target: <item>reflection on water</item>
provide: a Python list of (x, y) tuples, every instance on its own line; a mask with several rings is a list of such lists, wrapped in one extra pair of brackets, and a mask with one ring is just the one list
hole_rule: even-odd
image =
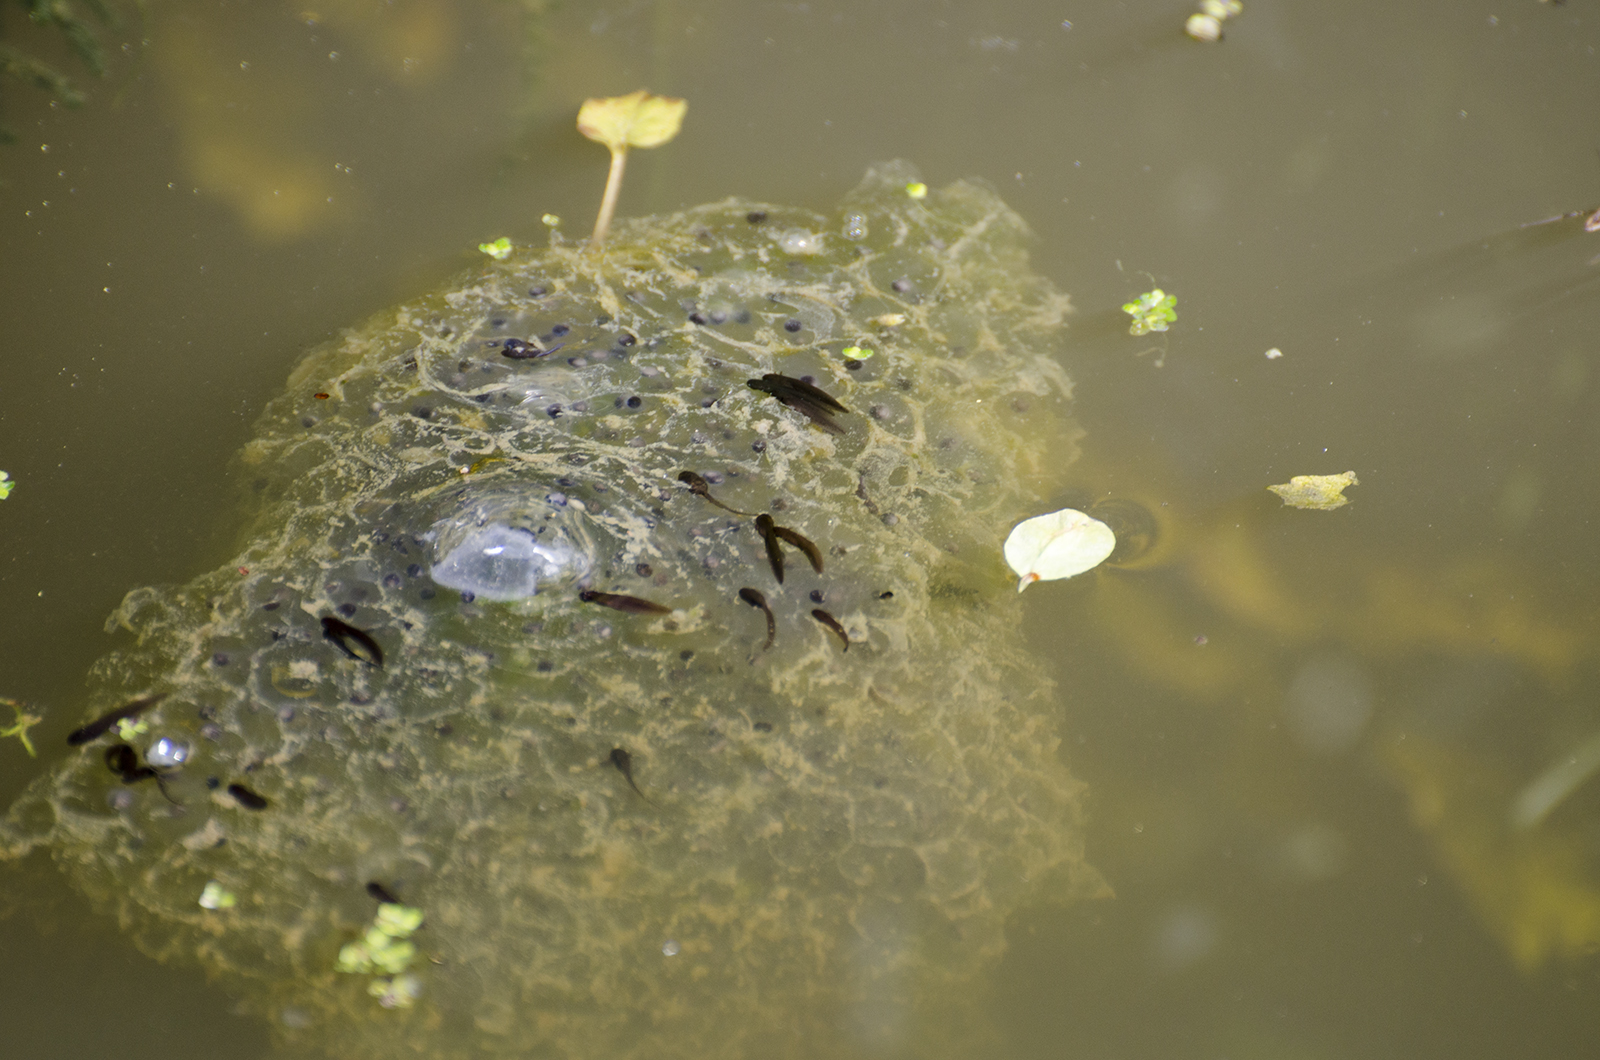
[[(1063, 689), (1064, 757), (1093, 793), (1089, 856), (1116, 887), (1116, 899), (1020, 916), (994, 986), (1012, 1055), (1587, 1056), (1600, 980), (1600, 784), (1577, 769), (1596, 729), (1592, 468), (1600, 456), (1593, 353), (1599, 247), (1579, 216), (1530, 230), (1517, 225), (1594, 204), (1600, 188), (1590, 142), (1600, 31), (1580, 4), (1356, 3), (1328, 11), (1258, 0), (1214, 47), (1181, 36), (1187, 8), (1026, 3), (997, 7), (617, 2), (570, 5), (544, 19), (539, 77), (524, 79), (521, 30), (500, 5), (325, 6), (315, 26), (287, 5), (241, 26), (232, 7), (162, 8), (124, 97), (71, 113), (7, 89), (7, 119), (23, 140), (0, 156), (0, 277), (12, 354), (0, 364), (0, 463), (21, 485), (0, 507), (0, 605), (9, 661), (2, 694), (48, 708), (33, 736), (48, 760), (83, 714), (81, 674), (104, 647), (99, 624), (128, 587), (181, 578), (226, 556), (223, 463), (306, 345), (450, 271), (483, 238), (536, 239), (540, 212), (587, 218), (604, 166), (569, 127), (579, 99), (649, 86), (691, 100), (689, 122), (671, 152), (638, 159), (620, 210), (635, 214), (737, 194), (809, 204), (831, 203), (873, 158), (911, 156), (936, 184), (971, 174), (991, 180), (1039, 234), (1034, 260), (1082, 309), (1067, 358), (1087, 436), (1081, 488), (1141, 503), (1168, 520), (1156, 561), (1037, 589), (1018, 600)], [(205, 1038), (229, 1004), (175, 967), (151, 965), (31, 868), (9, 890), (0, 1016), (32, 1056), (81, 1055), (79, 1040), (128, 1042), (123, 1057), (261, 1053), (260, 1029), (244, 1022)], [(1141, 269), (1181, 299), (1163, 368), (1140, 358), (1115, 308), (1148, 287)], [(1336, 512), (1281, 511), (1267, 484), (1352, 467), (1363, 483)], [(864, 992), (858, 1015), (863, 1037), (895, 1038), (903, 1013)], [(0, 799), (44, 767), (0, 740)], [(865, 969), (896, 943), (893, 923), (863, 932)], [(39, 995), (35, 982), (79, 982), (73, 996)], [(436, 81), (403, 67), (416, 50)]]

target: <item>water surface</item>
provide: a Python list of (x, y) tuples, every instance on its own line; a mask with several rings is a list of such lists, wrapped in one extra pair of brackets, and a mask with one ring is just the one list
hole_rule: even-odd
[[(20, 139), (0, 153), (0, 277), (7, 339), (0, 365), (0, 464), (19, 485), (0, 506), (0, 624), (7, 652), (3, 694), (48, 706), (39, 761), (0, 741), (0, 801), (41, 771), (82, 716), (82, 673), (109, 645), (101, 623), (129, 587), (183, 580), (226, 559), (233, 524), (225, 464), (301, 352), (369, 312), (445, 279), (495, 235), (537, 242), (544, 212), (581, 234), (598, 200), (605, 153), (571, 130), (579, 101), (644, 86), (691, 100), (681, 138), (634, 160), (620, 209), (641, 214), (737, 195), (829, 208), (874, 159), (910, 157), (934, 185), (973, 175), (990, 181), (1036, 230), (1035, 268), (1072, 294), (1079, 310), (1064, 353), (1085, 428), (1082, 488), (1143, 502), (1170, 520), (1164, 564), (1034, 588), (1020, 600), (1060, 681), (1066, 761), (1092, 788), (1090, 856), (1118, 891), (1116, 899), (1022, 917), (997, 982), (1010, 1056), (1586, 1056), (1593, 1047), (1599, 937), (1556, 929), (1600, 905), (1599, 784), (1578, 787), (1533, 834), (1509, 834), (1495, 807), (1596, 731), (1594, 471), (1600, 452), (1594, 376), (1600, 241), (1575, 218), (1527, 230), (1520, 224), (1600, 204), (1598, 26), (1586, 5), (1513, 2), (1309, 5), (1257, 0), (1209, 47), (1182, 36), (1183, 3), (574, 3), (541, 15), (506, 4), (413, 2), (380, 9), (182, 3), (149, 13), (80, 111), (7, 84), (4, 117)], [(21, 1055), (266, 1056), (267, 1034), (191, 971), (152, 964), (67, 897), (46, 865), (8, 872), (0, 1021)], [(1362, 480), (1338, 512), (1284, 512), (1265, 485), (1352, 468)], [(1166, 336), (1129, 337), (1119, 305), (1155, 285), (1178, 295), (1178, 322)], [(1536, 908), (1508, 897), (1519, 878), (1561, 895)], [(5, 38), (59, 52), (6, 10)]]

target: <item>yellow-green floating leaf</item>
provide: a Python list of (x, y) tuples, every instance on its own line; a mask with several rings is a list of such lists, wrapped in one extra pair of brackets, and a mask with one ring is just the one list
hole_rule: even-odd
[(1349, 503), (1349, 499), (1341, 494), (1346, 487), (1360, 484), (1353, 470), (1338, 475), (1309, 475), (1295, 476), (1286, 484), (1272, 485), (1267, 488), (1282, 498), (1285, 505), (1299, 508), (1315, 510), (1331, 510)]
[(1067, 578), (1091, 569), (1106, 559), (1115, 548), (1115, 534), (1106, 524), (1074, 509), (1063, 510), (1025, 520), (1013, 528), (1004, 545), (1004, 555), (1008, 564), (1019, 576), (1019, 593), (1034, 581)]
[(652, 95), (642, 89), (624, 96), (604, 98), (590, 98), (582, 105), (578, 118), (578, 130), (588, 138), (604, 144), (614, 151), (632, 147), (647, 148), (666, 143), (675, 137), (680, 129), (687, 107), (686, 100)]

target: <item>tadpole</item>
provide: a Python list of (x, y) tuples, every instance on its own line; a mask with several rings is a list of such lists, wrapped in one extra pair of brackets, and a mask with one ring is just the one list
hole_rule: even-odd
[(130, 719), (164, 700), (170, 693), (163, 692), (132, 701), (75, 730), (67, 736), (67, 742), (72, 746), (78, 746), (91, 741), (103, 734), (122, 720)]
[(779, 585), (783, 584), (785, 578), (784, 561), (776, 530), (776, 525), (769, 514), (763, 513), (756, 517), (755, 524), (763, 539), (769, 563)]
[(811, 611), (812, 617), (838, 635), (844, 651), (848, 651), (850, 641), (847, 633), (843, 626), (827, 611), (817, 607)]
[(383, 884), (377, 881), (369, 881), (366, 885), (366, 890), (369, 896), (381, 903), (397, 905), (402, 904)]
[(776, 536), (798, 548), (806, 555), (815, 572), (819, 574), (823, 572), (823, 560), (821, 551), (812, 541), (795, 531), (785, 527), (774, 525), (772, 529)]
[(835, 434), (844, 434), (843, 428), (832, 418), (832, 413), (849, 413), (848, 409), (826, 392), (805, 381), (777, 373), (766, 373), (759, 379), (748, 380), (747, 384), (751, 389), (768, 394), (787, 406), (798, 411), (827, 432)]
[(321, 620), (324, 636), (352, 659), (380, 668), (383, 664), (383, 653), (380, 646), (369, 633), (348, 624), (335, 616), (323, 616)]
[(769, 650), (775, 640), (775, 617), (763, 593), (751, 587), (740, 588), (738, 597), (751, 606), (760, 609), (766, 616), (767, 636), (761, 651)]
[(632, 614), (671, 614), (673, 609), (664, 605), (629, 595), (608, 593), (591, 590), (584, 590), (579, 593), (580, 600)]
[(816, 573), (823, 573), (823, 560), (821, 551), (812, 541), (794, 530), (776, 525), (769, 513), (763, 513), (755, 518), (756, 525), (763, 538), (769, 563), (779, 583), (784, 584), (784, 561), (779, 540), (785, 541), (801, 550), (806, 556)]
[(269, 805), (269, 800), (241, 783), (236, 782), (228, 785), (227, 792), (242, 806), (253, 811), (265, 810)]
[(631, 756), (624, 748), (616, 747), (610, 752), (609, 761), (619, 770), (636, 793), (647, 802), (656, 805), (642, 791), (633, 778)]
[(738, 515), (747, 516), (753, 514), (735, 509), (712, 496), (709, 491), (709, 483), (701, 476), (691, 471), (686, 470), (679, 473), (678, 480), (687, 485), (691, 492), (718, 507)]
[(121, 778), (124, 784), (131, 785), (145, 779), (155, 779), (159, 788), (166, 799), (175, 805), (182, 805), (179, 801), (173, 798), (167, 789), (162, 772), (146, 764), (141, 766), (136, 750), (126, 743), (119, 743), (107, 749), (105, 759), (107, 767)]

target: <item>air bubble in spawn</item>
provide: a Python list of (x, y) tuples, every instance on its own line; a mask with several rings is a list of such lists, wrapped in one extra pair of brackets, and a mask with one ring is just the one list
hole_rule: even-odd
[(535, 595), (539, 582), (557, 578), (577, 565), (579, 558), (570, 547), (561, 544), (545, 545), (526, 530), (491, 523), (469, 533), (429, 569), (432, 579), (442, 586), (467, 592), (485, 600), (504, 601), (524, 599)]

